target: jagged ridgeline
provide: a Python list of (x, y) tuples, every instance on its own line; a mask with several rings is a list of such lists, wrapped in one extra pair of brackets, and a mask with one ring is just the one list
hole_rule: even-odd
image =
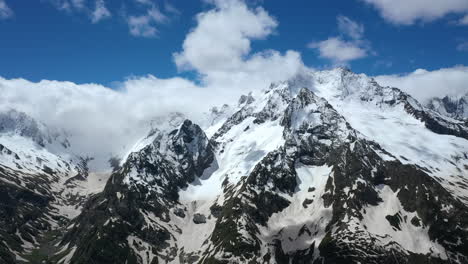
[[(304, 72), (290, 80), (273, 84), (264, 90), (241, 97), (237, 105), (227, 105), (213, 109), (198, 125), (178, 114), (170, 115), (165, 122), (160, 122), (118, 162), (113, 162), (114, 170), (103, 187), (84, 193), (92, 176), (78, 177), (86, 166), (86, 158), (78, 159), (69, 171), (62, 171), (56, 166), (46, 171), (24, 170), (13, 166), (16, 152), (5, 144), (2, 149), (0, 192), (1, 197), (0, 260), (6, 263), (111, 263), (143, 264), (168, 263), (458, 263), (468, 263), (468, 127), (465, 120), (432, 107), (426, 107), (397, 88), (382, 87), (370, 78), (340, 68), (331, 71)], [(26, 181), (39, 178), (45, 180), (34, 189)], [(75, 207), (72, 215), (64, 215), (66, 205)], [(7, 215), (13, 214), (22, 221), (9, 222)], [(46, 144), (41, 150), (52, 155)], [(71, 176), (75, 184), (64, 184)]]

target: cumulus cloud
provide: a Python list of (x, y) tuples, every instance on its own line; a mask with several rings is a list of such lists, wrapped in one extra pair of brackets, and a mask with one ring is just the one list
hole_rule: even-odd
[(269, 35), (277, 25), (276, 20), (268, 15), (264, 9), (260, 8), (253, 10), (248, 9), (244, 3), (239, 1), (219, 1), (215, 9), (202, 13), (198, 14), (197, 19), (198, 25), (186, 38), (183, 44), (183, 51), (174, 55), (175, 61), (177, 65), (180, 69), (194, 69), (204, 73), (216, 71), (225, 71), (238, 68), (244, 63), (243, 57), (250, 52), (251, 39), (262, 39)]
[(425, 102), (432, 97), (457, 96), (468, 93), (468, 67), (464, 66), (457, 66), (450, 68), (443, 68), (438, 70), (430, 71), (423, 69), (419, 69), (409, 74), (393, 75), (384, 75), (375, 77), (376, 81), (382, 85), (395, 87), (399, 88), (413, 96), (422, 102)]
[(427, 0), (361, 0), (375, 7), (384, 19), (394, 24), (409, 25), (413, 24), (418, 21), (429, 22), (443, 17), (451, 13), (458, 14), (466, 14), (468, 11), (468, 1), (464, 0), (441, 0), (428, 2)]
[(299, 53), (292, 51), (287, 51), (283, 54), (277, 51), (268, 50), (255, 53), (251, 53), (251, 41), (264, 39), (273, 33), (279, 23), (261, 7), (249, 8), (243, 1), (233, 0), (220, 1), (209, 1), (214, 5), (213, 9), (197, 14), (197, 25), (185, 38), (182, 51), (174, 54), (174, 61), (180, 71), (194, 70), (198, 72), (205, 85), (225, 87), (226, 93), (234, 89), (250, 89), (254, 87), (265, 86), (270, 82), (287, 78), (297, 72), (303, 65)]
[(346, 64), (351, 61), (369, 56), (370, 48), (368, 42), (364, 38), (364, 26), (345, 16), (341, 15), (337, 17), (337, 22), (340, 36), (329, 37), (327, 40), (310, 42), (306, 47), (313, 49), (317, 49), (321, 58), (325, 58), (330, 60), (337, 65)]
[(111, 15), (110, 11), (106, 8), (104, 0), (96, 0), (95, 4), (95, 8), (91, 15), (91, 17), (92, 23), (96, 23), (106, 18), (111, 17)]
[(0, 0), (0, 19), (6, 19), (12, 17), (14, 13), (13, 13), (12, 9), (8, 6), (4, 0)]

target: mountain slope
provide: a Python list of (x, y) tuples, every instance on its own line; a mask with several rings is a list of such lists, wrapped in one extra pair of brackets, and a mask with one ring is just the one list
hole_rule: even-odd
[(0, 243), (0, 263), (6, 263), (39, 262), (54, 252), (54, 246), (50, 244), (58, 236), (63, 225), (79, 213), (80, 207), (89, 194), (95, 192), (100, 192), (99, 184), (93, 184), (94, 189), (89, 190), (89, 184), (100, 177), (102, 186), (107, 178), (101, 175), (88, 177), (72, 159), (71, 155), (59, 155), (58, 153), (67, 153), (70, 145), (65, 134), (52, 131), (46, 126), (23, 113), (11, 110), (0, 113), (0, 223), (0, 236), (2, 243)]
[(244, 97), (236, 108), (227, 108), (216, 115), (207, 130), (210, 139), (200, 127), (188, 120), (170, 123), (154, 130), (134, 148), (108, 181), (104, 191), (90, 199), (79, 216), (68, 227), (68, 232), (60, 244), (62, 248), (59, 263), (183, 263), (464, 263), (468, 261), (468, 129), (464, 123), (440, 115), (424, 107), (410, 96), (395, 88), (382, 87), (370, 78), (342, 69), (319, 72), (305, 72), (290, 80), (275, 84), (259, 93)]

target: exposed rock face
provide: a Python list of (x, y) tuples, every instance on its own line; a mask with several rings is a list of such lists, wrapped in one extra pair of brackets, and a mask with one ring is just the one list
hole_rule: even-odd
[[(145, 262), (149, 258), (158, 260), (154, 256), (160, 254), (167, 260), (173, 260), (177, 258), (177, 246), (171, 243), (175, 226), (170, 225), (171, 217), (186, 218), (183, 210), (178, 207), (178, 191), (201, 175), (206, 168), (213, 162), (214, 154), (207, 138), (200, 127), (185, 119), (175, 130), (160, 131), (156, 130), (151, 132), (149, 136), (153, 139), (151, 143), (137, 152), (131, 153), (121, 168), (112, 175), (103, 193), (96, 196), (89, 202), (62, 243), (69, 243), (77, 246), (71, 262), (86, 263), (92, 261), (112, 263), (119, 263), (124, 259), (131, 263)], [(206, 221), (206, 217), (197, 213), (193, 218), (194, 223), (201, 224)]]
[(206, 216), (205, 216), (201, 214), (195, 214), (193, 218), (193, 222), (196, 224), (202, 224), (206, 223)]
[[(395, 88), (382, 87), (369, 78), (341, 68), (330, 71), (307, 72), (287, 81), (274, 84), (259, 93), (241, 97), (237, 106), (224, 106), (220, 109), (213, 109), (201, 126), (182, 118), (170, 118), (169, 124), (157, 126), (138, 144), (114, 171), (102, 192), (91, 197), (78, 217), (66, 223), (66, 235), (57, 239), (60, 250), (50, 261), (56, 263), (296, 263), (468, 263), (468, 128), (464, 122), (445, 117), (423, 106), (410, 96)], [(0, 189), (0, 195), (6, 195), (20, 204), (31, 203), (38, 209), (49, 204), (39, 196), (21, 194), (17, 191)], [(0, 246), (0, 256), (12, 257), (16, 241), (8, 241), (8, 248)], [(13, 150), (9, 157), (15, 159)]]

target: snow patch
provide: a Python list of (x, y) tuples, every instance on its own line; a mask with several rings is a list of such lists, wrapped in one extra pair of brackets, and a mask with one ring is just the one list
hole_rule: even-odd
[[(299, 163), (296, 166), (298, 187), (293, 196), (289, 197), (290, 205), (282, 211), (274, 214), (268, 220), (267, 227), (259, 226), (262, 237), (267, 241), (272, 242), (273, 239), (282, 238), (282, 248), (285, 253), (292, 252), (309, 248), (314, 242), (316, 249), (315, 253), (318, 257), (318, 246), (325, 235), (325, 230), (332, 217), (332, 208), (324, 206), (322, 195), (325, 193), (325, 186), (332, 172), (332, 167), (325, 166), (309, 166)], [(303, 205), (306, 199), (312, 200), (309, 204)]]
[[(360, 223), (367, 228), (367, 231), (377, 236), (384, 245), (394, 241), (401, 245), (405, 249), (414, 253), (427, 254), (431, 254), (439, 257), (443, 259), (447, 259), (444, 248), (436, 242), (431, 240), (428, 233), (429, 227), (425, 227), (421, 224), (418, 228), (409, 221), (414, 217), (418, 217), (416, 212), (408, 212), (404, 210), (397, 196), (398, 193), (393, 192), (389, 186), (383, 185), (378, 191), (383, 201), (376, 206), (370, 206), (365, 208), (365, 213), (363, 213), (363, 219)], [(393, 216), (399, 212), (402, 219), (400, 222), (400, 231), (392, 227), (386, 217), (389, 215)]]

